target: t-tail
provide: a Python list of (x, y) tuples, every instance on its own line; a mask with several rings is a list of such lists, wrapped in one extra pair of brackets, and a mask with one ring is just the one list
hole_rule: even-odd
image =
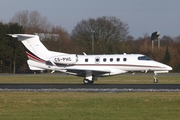
[(22, 34), (8, 34), (8, 35), (13, 37), (18, 38), (18, 40), (22, 42), (25, 47), (26, 51), (25, 49), (26, 54), (29, 59), (27, 62), (29, 66), (30, 69), (33, 70), (42, 70), (46, 69), (44, 67), (45, 64), (49, 63), (53, 65), (53, 64), (50, 60), (49, 62), (50, 58), (51, 58), (55, 56), (67, 55), (66, 53), (56, 52), (48, 50), (41, 42), (38, 35)]

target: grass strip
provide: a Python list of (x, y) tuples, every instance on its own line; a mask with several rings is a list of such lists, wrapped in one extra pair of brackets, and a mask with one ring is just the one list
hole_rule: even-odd
[[(61, 76), (57, 74), (53, 75), (54, 74), (31, 74), (29, 75), (9, 75), (11, 76), (5, 75), (3, 76), (2, 74), (0, 77), (0, 83), (60, 83), (58, 84), (63, 83), (82, 84), (83, 79), (82, 77), (70, 76)], [(127, 75), (122, 75), (107, 77), (99, 78), (98, 81), (95, 81), (94, 84), (152, 84), (153, 82), (153, 75), (149, 74), (144, 75), (133, 75), (129, 74)], [(162, 84), (180, 84), (180, 77), (178, 76), (158, 76), (159, 82), (157, 83)]]
[(37, 120), (41, 119), (46, 120), (60, 120), (58, 119), (65, 120), (85, 120), (83, 119), (90, 120), (94, 119), (101, 120), (153, 120), (151, 119), (158, 120), (176, 120), (180, 118), (180, 93), (170, 92), (149, 92), (141, 93), (137, 92), (119, 93), (104, 93), (82, 92), (75, 92), (77, 93), (71, 92), (0, 92), (0, 119), (3, 120), (25, 120), (23, 119), (29, 120), (34, 119), (32, 120)]

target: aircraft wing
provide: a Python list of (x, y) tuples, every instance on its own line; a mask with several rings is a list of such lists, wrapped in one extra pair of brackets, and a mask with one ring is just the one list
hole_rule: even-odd
[(66, 68), (63, 70), (66, 70), (66, 72), (75, 73), (79, 76), (86, 76), (87, 71), (88, 72), (91, 72), (93, 74), (97, 74), (95, 75), (100, 74), (110, 73), (112, 71), (99, 69), (85, 68)]
[(68, 70), (65, 72), (75, 73), (79, 76), (86, 76), (87, 72), (90, 72), (94, 75), (98, 75), (96, 76), (100, 75), (100, 76), (104, 74), (109, 74), (110, 75), (117, 74), (126, 73), (127, 71), (120, 70), (114, 69), (109, 70), (107, 69), (101, 69), (95, 68), (97, 69), (92, 68), (94, 69), (90, 68), (66, 68), (63, 70)]

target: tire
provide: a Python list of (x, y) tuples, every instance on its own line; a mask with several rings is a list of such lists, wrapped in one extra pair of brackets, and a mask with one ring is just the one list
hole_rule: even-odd
[(158, 79), (156, 77), (154, 80), (154, 83), (158, 83)]
[(84, 84), (89, 84), (91, 82), (87, 79), (85, 79), (83, 80)]

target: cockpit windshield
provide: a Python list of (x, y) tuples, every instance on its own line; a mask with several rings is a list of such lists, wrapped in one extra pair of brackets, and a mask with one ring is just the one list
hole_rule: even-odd
[(146, 56), (142, 56), (138, 57), (138, 60), (152, 60), (152, 59)]

